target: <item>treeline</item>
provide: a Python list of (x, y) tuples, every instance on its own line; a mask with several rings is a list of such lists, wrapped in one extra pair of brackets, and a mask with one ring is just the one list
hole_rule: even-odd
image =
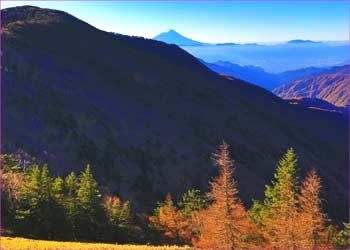
[(321, 180), (314, 169), (309, 172), (305, 179), (300, 182), (298, 175), (298, 161), (293, 149), (289, 149), (279, 162), (272, 183), (266, 186), (265, 199), (261, 201), (254, 200), (251, 208), (247, 209), (239, 198), (237, 186), (234, 177), (234, 162), (230, 156), (227, 143), (223, 143), (212, 157), (213, 161), (219, 168), (219, 175), (210, 182), (210, 191), (206, 194), (193, 189), (185, 193), (180, 201), (175, 203), (169, 193), (164, 202), (159, 202), (152, 215), (134, 214), (128, 201), (122, 202), (119, 197), (106, 194), (102, 195), (88, 165), (77, 177), (73, 172), (65, 178), (51, 176), (47, 166), (40, 167), (34, 164), (24, 169), (19, 166), (19, 161), (10, 155), (2, 155), (2, 226), (6, 231), (16, 235), (35, 238), (61, 240), (116, 242), (121, 243), (184, 244), (207, 248), (318, 248), (329, 249), (349, 247), (349, 224), (345, 223), (343, 228), (335, 227), (323, 211), (320, 195), (321, 187)]

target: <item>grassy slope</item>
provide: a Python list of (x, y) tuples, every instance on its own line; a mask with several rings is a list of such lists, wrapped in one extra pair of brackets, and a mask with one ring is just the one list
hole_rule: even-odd
[(159, 246), (137, 245), (121, 245), (113, 244), (91, 243), (69, 242), (48, 241), (40, 240), (35, 240), (23, 238), (19, 238), (1, 237), (1, 249), (6, 250), (27, 250), (31, 249), (42, 250), (117, 250), (121, 249), (136, 250), (146, 249), (163, 250), (178, 250), (193, 249), (189, 247), (169, 246)]

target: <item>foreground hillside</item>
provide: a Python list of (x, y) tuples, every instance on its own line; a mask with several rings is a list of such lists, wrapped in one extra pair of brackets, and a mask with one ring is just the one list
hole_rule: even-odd
[(340, 67), (336, 67), (328, 71), (332, 72), (326, 72), (318, 76), (309, 77), (299, 80), (287, 83), (273, 90), (273, 94), (274, 93), (281, 97), (285, 99), (300, 98), (305, 97), (322, 99), (337, 106), (345, 107), (349, 103), (350, 99), (350, 65)]
[(314, 166), (324, 181), (324, 195), (329, 202), (328, 211), (332, 217), (344, 220), (347, 216), (347, 128), (346, 117), (341, 114), (296, 108), (265, 90), (234, 78), (227, 79), (209, 70), (195, 58), (177, 46), (156, 41), (113, 34), (101, 31), (63, 12), (27, 6), (2, 10), (3, 40), (2, 94), (3, 108), (2, 140), (4, 152), (16, 152), (19, 148), (48, 164), (54, 173), (65, 175), (72, 170), (78, 171), (90, 162), (94, 174), (103, 188), (132, 202), (136, 210), (150, 209), (170, 191), (176, 200), (186, 189), (197, 188), (206, 191), (208, 181), (218, 171), (211, 165), (210, 152), (224, 139), (231, 147), (233, 156), (237, 163), (237, 176), (243, 202), (250, 204), (252, 198), (262, 198), (264, 185), (271, 179), (276, 161), (287, 148), (293, 146), (301, 157), (303, 175)]
[(148, 249), (161, 250), (178, 250), (193, 249), (189, 247), (169, 246), (161, 246), (135, 245), (126, 245), (90, 243), (70, 242), (49, 241), (41, 240), (36, 240), (21, 238), (1, 237), (1, 249), (6, 250), (27, 250), (31, 249), (42, 250), (117, 250), (121, 249), (134, 250)]

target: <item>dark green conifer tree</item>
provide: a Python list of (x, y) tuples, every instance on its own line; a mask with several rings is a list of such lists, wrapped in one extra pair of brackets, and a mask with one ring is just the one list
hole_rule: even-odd
[(91, 171), (90, 165), (87, 165), (86, 169), (80, 174), (79, 179), (79, 187), (77, 191), (78, 218), (79, 224), (79, 237), (84, 239), (95, 240), (99, 240), (101, 237), (101, 233), (103, 230), (103, 226), (105, 226), (106, 218), (100, 193), (96, 182)]
[(289, 247), (294, 247), (298, 240), (296, 225), (297, 221), (297, 199), (300, 187), (297, 173), (299, 169), (297, 164), (298, 160), (293, 148), (290, 148), (279, 162), (271, 185), (266, 185), (265, 196), (264, 202), (254, 201), (249, 213), (250, 218), (260, 226), (260, 230), (267, 232), (267, 237), (270, 242), (270, 245), (274, 247), (280, 247), (284, 244)]
[(209, 203), (207, 197), (203, 194), (201, 194), (200, 190), (194, 189), (190, 189), (185, 193), (183, 194), (182, 199), (178, 204), (178, 205), (182, 212), (185, 218), (190, 218), (191, 214), (191, 212), (196, 211), (202, 210), (207, 208)]
[(72, 240), (77, 240), (78, 226), (79, 207), (78, 204), (77, 194), (79, 187), (78, 179), (73, 171), (65, 178), (64, 184), (65, 182), (65, 199), (64, 204), (66, 216), (69, 226), (69, 230), (68, 230)]

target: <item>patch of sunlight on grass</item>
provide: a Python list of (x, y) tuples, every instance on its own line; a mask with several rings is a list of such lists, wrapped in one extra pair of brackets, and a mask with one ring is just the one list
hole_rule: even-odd
[(159, 246), (137, 245), (121, 245), (115, 244), (93, 243), (69, 242), (50, 241), (42, 240), (37, 240), (22, 238), (1, 237), (1, 249), (6, 250), (60, 250), (118, 250), (122, 249), (139, 250), (143, 249), (148, 250), (189, 250), (193, 248), (186, 246), (182, 247), (176, 246)]

